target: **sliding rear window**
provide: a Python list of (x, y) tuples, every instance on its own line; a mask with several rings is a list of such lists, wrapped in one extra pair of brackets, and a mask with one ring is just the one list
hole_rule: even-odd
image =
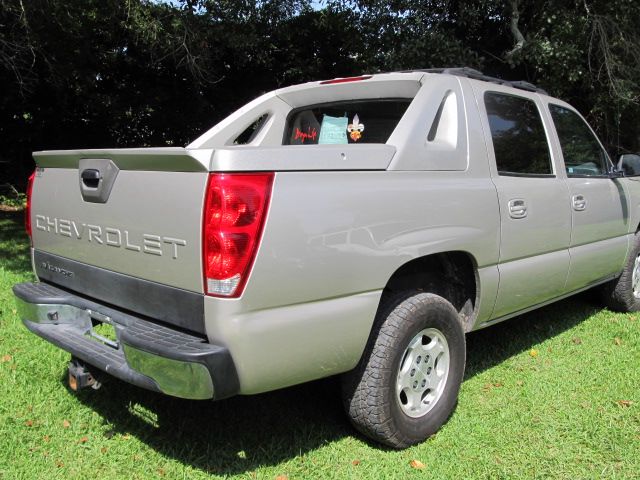
[(358, 101), (336, 102), (294, 109), (288, 117), (283, 141), (283, 145), (343, 144), (372, 143), (385, 143), (388, 139), (413, 99), (376, 99)]

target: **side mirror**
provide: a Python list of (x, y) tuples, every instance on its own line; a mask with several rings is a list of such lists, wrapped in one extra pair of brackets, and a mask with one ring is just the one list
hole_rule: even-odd
[(621, 178), (627, 176), (624, 171), (618, 169), (617, 167), (613, 166), (609, 172), (608, 176), (610, 177), (608, 178)]
[(620, 171), (624, 173), (624, 176), (635, 176), (640, 175), (640, 154), (622, 154), (619, 158), (616, 168)]

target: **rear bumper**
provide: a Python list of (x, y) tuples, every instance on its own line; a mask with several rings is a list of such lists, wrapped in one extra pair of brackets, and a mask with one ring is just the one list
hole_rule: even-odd
[[(16, 285), (13, 289), (20, 318), (29, 330), (89, 364), (115, 377), (140, 387), (178, 397), (192, 399), (220, 399), (236, 394), (239, 390), (238, 376), (230, 354), (226, 348), (209, 343), (203, 338), (145, 320), (92, 301), (45, 283), (25, 283)], [(98, 323), (106, 323), (112, 325), (115, 331), (115, 342), (95, 335), (93, 326)]]

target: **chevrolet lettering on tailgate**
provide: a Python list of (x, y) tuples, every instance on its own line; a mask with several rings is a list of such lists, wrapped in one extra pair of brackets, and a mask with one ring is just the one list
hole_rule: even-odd
[(175, 238), (144, 233), (140, 234), (137, 239), (128, 231), (115, 228), (77, 222), (73, 220), (63, 219), (35, 214), (35, 229), (79, 240), (84, 240), (102, 245), (124, 248), (128, 250), (162, 256), (164, 254), (171, 255), (173, 259), (178, 259), (178, 248), (188, 245), (186, 240)]

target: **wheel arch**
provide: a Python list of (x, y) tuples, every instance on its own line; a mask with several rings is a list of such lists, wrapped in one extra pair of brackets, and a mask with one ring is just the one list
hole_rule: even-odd
[(422, 291), (439, 295), (449, 301), (459, 313), (460, 319), (465, 332), (470, 331), (475, 321), (479, 301), (480, 289), (477, 262), (473, 255), (465, 251), (456, 250), (430, 254), (412, 259), (399, 267), (389, 278), (383, 290), (377, 311), (391, 298), (404, 291)]

